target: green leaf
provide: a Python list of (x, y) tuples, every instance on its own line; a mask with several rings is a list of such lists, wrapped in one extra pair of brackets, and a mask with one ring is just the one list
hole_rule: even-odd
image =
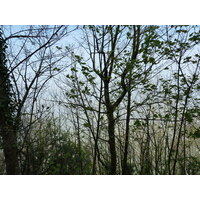
[(200, 129), (198, 129), (193, 133), (191, 134), (193, 138), (200, 138)]
[(137, 127), (141, 127), (141, 123), (140, 120), (137, 119), (134, 123), (135, 126)]
[(157, 114), (153, 114), (153, 118), (158, 118), (158, 115)]
[(152, 57), (150, 57), (149, 60), (150, 63), (155, 63), (155, 59)]
[(84, 123), (83, 126), (87, 128), (91, 126), (90, 125), (89, 123)]
[(193, 121), (192, 114), (188, 112), (186, 112), (185, 115), (185, 119), (190, 123)]
[(71, 71), (78, 72), (78, 71), (74, 66), (73, 68), (72, 66)]
[(127, 32), (127, 37), (130, 37), (131, 35), (131, 33), (129, 32)]
[(167, 120), (171, 119), (170, 118), (170, 116), (171, 115), (167, 114), (163, 117)]
[(54, 70), (52, 71), (60, 71), (60, 69), (56, 67), (52, 69)]
[(55, 47), (59, 50), (63, 49), (61, 47), (57, 46)]

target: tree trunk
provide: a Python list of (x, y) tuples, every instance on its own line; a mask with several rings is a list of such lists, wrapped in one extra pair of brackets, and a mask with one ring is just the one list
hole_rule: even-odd
[(128, 154), (129, 138), (130, 127), (129, 129), (130, 115), (131, 113), (130, 106), (131, 101), (130, 103), (131, 97), (131, 92), (129, 89), (128, 93), (128, 97), (127, 110), (126, 125), (125, 141), (124, 155), (123, 160), (123, 164), (122, 173), (123, 175), (127, 175), (131, 173), (129, 172), (127, 162)]
[[(2, 127), (3, 122), (5, 126), (6, 123), (7, 122), (0, 120), (1, 128), (1, 134), (3, 142), (3, 149), (5, 158), (6, 168), (6, 172), (9, 176), (10, 175), (18, 174), (18, 167), (17, 152), (17, 148), (16, 137), (13, 128), (9, 125), (6, 126), (7, 127)], [(2, 117), (1, 118), (2, 120)]]
[(110, 153), (111, 158), (110, 163), (110, 172), (108, 172), (112, 175), (115, 175), (116, 173), (117, 157), (116, 153), (115, 138), (115, 128), (114, 111), (114, 106), (111, 104), (109, 90), (109, 82), (107, 78), (104, 82), (104, 88), (105, 100), (107, 113), (108, 123), (108, 130)]
[(111, 160), (110, 173), (111, 175), (115, 175), (116, 173), (116, 164), (117, 166), (116, 157), (117, 157), (116, 154), (115, 137), (114, 129), (115, 127), (113, 112), (113, 110), (111, 107), (108, 111), (107, 109), (108, 115), (107, 113), (108, 119), (108, 126), (109, 142), (110, 150)]
[(17, 144), (16, 131), (14, 127), (13, 108), (11, 96), (11, 86), (9, 78), (8, 70), (6, 67), (6, 60), (5, 51), (6, 47), (5, 43), (0, 34), (0, 134), (2, 138), (3, 142), (3, 148), (5, 159), (6, 169), (6, 173), (9, 174), (18, 174), (17, 165), (18, 167), (17, 152)]
[(0, 117), (0, 134), (2, 138), (3, 142), (3, 149), (5, 158), (6, 168), (6, 173), (9, 174), (17, 174), (17, 165), (18, 167), (17, 160), (17, 143), (16, 134), (13, 123), (12, 119), (12, 115), (11, 111), (9, 107), (9, 98), (7, 95), (5, 87), (4, 82), (2, 82), (2, 74), (0, 74), (0, 83), (1, 81), (0, 88), (0, 108), (1, 112)]

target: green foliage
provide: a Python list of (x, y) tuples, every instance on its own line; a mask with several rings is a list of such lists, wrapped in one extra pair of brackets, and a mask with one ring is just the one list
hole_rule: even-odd
[(187, 121), (190, 123), (192, 123), (193, 119), (192, 113), (190, 112), (186, 112), (185, 115), (186, 122)]
[(59, 147), (59, 150), (53, 153), (50, 158), (47, 174), (58, 175), (71, 175), (90, 174), (91, 172), (91, 166), (90, 155), (89, 151), (83, 146), (80, 150), (79, 148), (75, 143), (69, 140), (70, 141), (67, 141)]
[(0, 32), (0, 110), (4, 112), (5, 113), (0, 113), (10, 122), (8, 123), (13, 123), (14, 121), (15, 110), (16, 104), (14, 101), (12, 90), (12, 85), (10, 80), (9, 71), (6, 65), (7, 65), (6, 53), (7, 45), (5, 41), (2, 36), (1, 29)]
[(53, 71), (60, 71), (60, 68), (55, 67), (54, 69), (53, 67)]
[(190, 133), (190, 137), (195, 138), (200, 138), (200, 128), (198, 129), (197, 129), (193, 132)]
[(134, 125), (138, 128), (142, 126), (142, 122), (141, 124), (140, 120), (137, 119), (134, 123)]
[[(91, 153), (83, 142), (80, 147), (75, 141), (70, 138), (70, 132), (66, 132), (61, 130), (56, 119), (52, 119), (44, 122), (40, 125), (40, 129), (31, 130), (34, 134), (34, 139), (29, 138), (30, 143), (25, 145), (25, 147), (21, 156), (23, 157), (20, 167), (24, 174), (37, 174), (60, 175), (65, 175), (90, 174), (92, 166), (90, 158)], [(71, 134), (74, 135), (74, 133)]]
[[(127, 124), (134, 133), (127, 135), (128, 141), (127, 169), (129, 174), (165, 174), (170, 173), (170, 168), (177, 159), (177, 171), (187, 168), (190, 174), (199, 174), (200, 159), (192, 155), (188, 146), (193, 141), (198, 144), (200, 136), (200, 129), (198, 128), (200, 112), (199, 105), (200, 101), (199, 94), (200, 85), (199, 80), (199, 56), (195, 46), (200, 43), (200, 32), (187, 26), (109, 26), (83, 26), (84, 37), (83, 41), (79, 41), (80, 46), (76, 50), (81, 52), (79, 56), (72, 49), (66, 48), (71, 57), (72, 63), (66, 82), (66, 86), (63, 90), (67, 98), (62, 102), (66, 102), (67, 114), (60, 121), (67, 119), (70, 131), (66, 131), (62, 125), (53, 120), (47, 123), (42, 121), (43, 112), (40, 117), (41, 125), (31, 126), (28, 140), (24, 134), (21, 145), (25, 143), (21, 154), (21, 169), (27, 174), (90, 174), (95, 165), (94, 173), (107, 174), (111, 172), (112, 164), (111, 160), (115, 156), (117, 161), (117, 173), (120, 174), (121, 166), (126, 145)], [(5, 52), (6, 48), (5, 42), (1, 37), (1, 70), (4, 69), (1, 74), (8, 74)], [(109, 113), (113, 114), (114, 119), (110, 120), (114, 125), (114, 134), (110, 136), (112, 132), (108, 129), (109, 125)], [(116, 150), (116, 156), (111, 154), (111, 142)], [(71, 131), (71, 126), (75, 129), (79, 128), (78, 133)], [(52, 71), (61, 71), (56, 66)], [(198, 65), (197, 74), (193, 73)], [(186, 156), (190, 158), (183, 157), (183, 148)], [(198, 147), (192, 146), (195, 150), (197, 153)], [(62, 50), (58, 45), (55, 50)], [(126, 121), (129, 117), (130, 110), (130, 122)], [(73, 116), (67, 116), (71, 112)], [(32, 117), (37, 119), (37, 115)]]
[(188, 173), (192, 175), (196, 175), (200, 174), (200, 166), (199, 168), (200, 164), (200, 159), (197, 157), (192, 156), (188, 158), (187, 159), (187, 166), (188, 170), (186, 171), (190, 172)]
[(84, 123), (83, 126), (87, 128), (91, 126), (90, 125), (89, 123)]

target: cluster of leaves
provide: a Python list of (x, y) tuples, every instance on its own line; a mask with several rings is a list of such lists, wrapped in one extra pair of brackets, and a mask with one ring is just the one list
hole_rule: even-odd
[(90, 154), (88, 150), (84, 147), (81, 148), (81, 151), (73, 141), (67, 141), (59, 147), (59, 151), (57, 152), (52, 152), (52, 154), (49, 161), (49, 165), (48, 169), (46, 173), (48, 174), (57, 175), (71, 175), (90, 174), (91, 172), (91, 167)]
[(83, 143), (81, 147), (77, 146), (79, 145), (70, 137), (70, 133), (62, 130), (61, 131), (56, 121), (57, 120), (53, 120), (53, 119), (43, 123), (42, 127), (40, 129), (32, 130), (33, 138), (29, 138), (30, 143), (25, 144), (26, 148), (23, 149), (23, 156), (22, 163), (20, 167), (23, 174), (42, 174), (63, 175), (90, 174), (92, 166), (90, 158), (90, 152)]
[(12, 123), (14, 122), (14, 119), (15, 105), (12, 91), (12, 87), (9, 74), (9, 71), (6, 65), (7, 64), (6, 53), (7, 46), (0, 30), (0, 109), (4, 110), (7, 109), (8, 109), (5, 114), (6, 114), (6, 117), (9, 122)]

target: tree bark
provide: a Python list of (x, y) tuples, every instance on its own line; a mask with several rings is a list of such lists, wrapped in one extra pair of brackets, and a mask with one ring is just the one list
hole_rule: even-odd
[(13, 175), (18, 174), (18, 167), (17, 150), (17, 144), (16, 135), (14, 131), (12, 126), (8, 124), (7, 123), (3, 118), (4, 117), (0, 117), (1, 134), (3, 142), (3, 149), (5, 158), (6, 168), (6, 173), (9, 175)]
[(110, 164), (110, 175), (114, 175), (116, 174), (117, 158), (115, 142), (115, 127), (114, 112), (114, 108), (110, 101), (109, 88), (109, 81), (105, 80), (104, 83), (104, 90), (106, 106), (108, 122), (108, 130), (110, 153), (111, 157)]
[(128, 168), (127, 162), (128, 154), (129, 138), (130, 127), (129, 126), (130, 118), (131, 110), (130, 105), (131, 107), (131, 92), (129, 89), (128, 94), (128, 98), (127, 109), (126, 124), (125, 142), (124, 155), (123, 160), (122, 173), (123, 175), (127, 175), (131, 173), (129, 171)]
[(113, 112), (113, 109), (111, 108), (107, 110), (108, 124), (109, 141), (110, 150), (111, 160), (110, 174), (113, 175), (117, 174), (116, 173), (116, 167), (117, 163), (116, 159), (117, 155), (116, 154), (115, 137), (114, 129), (115, 127)]
[(14, 125), (13, 115), (14, 113), (14, 109), (11, 97), (11, 87), (12, 87), (9, 79), (8, 70), (6, 66), (6, 57), (5, 53), (6, 47), (5, 40), (4, 41), (0, 34), (0, 134), (2, 138), (3, 144), (3, 148), (5, 159), (6, 169), (6, 173), (9, 174), (18, 174), (17, 146), (17, 142), (16, 131)]
[[(18, 174), (17, 170), (18, 166), (17, 162), (17, 142), (16, 133), (12, 117), (12, 112), (9, 105), (11, 103), (8, 91), (8, 85), (4, 79), (5, 77), (5, 71), (1, 70), (0, 71), (0, 113), (1, 111), (0, 118), (0, 134), (2, 138), (3, 144), (3, 149), (5, 158), (6, 168), (6, 173), (9, 174)], [(2, 66), (0, 66), (1, 68), (2, 70)]]

